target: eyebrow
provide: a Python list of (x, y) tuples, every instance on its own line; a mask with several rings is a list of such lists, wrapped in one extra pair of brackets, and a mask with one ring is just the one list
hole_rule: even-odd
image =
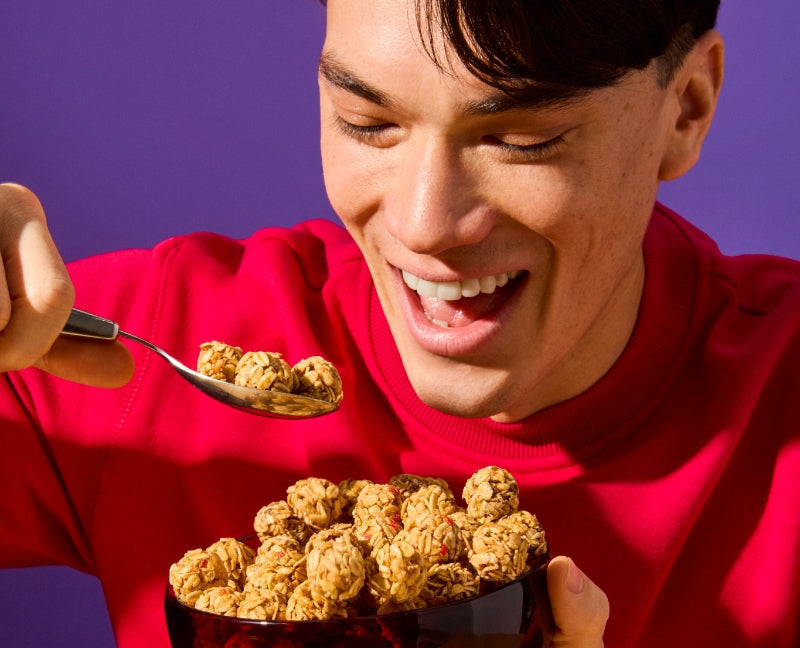
[(479, 100), (465, 102), (462, 106), (463, 113), (470, 116), (488, 116), (502, 113), (519, 111), (553, 109), (574, 105), (588, 93), (577, 91), (569, 94), (555, 93), (550, 89), (535, 84), (531, 84), (511, 94), (499, 90)]
[[(556, 91), (552, 88), (532, 83), (520, 88), (512, 94), (501, 90), (497, 90), (482, 98), (463, 102), (459, 109), (465, 115), (478, 117), (518, 111), (551, 109), (573, 105), (588, 94), (588, 90), (576, 89), (568, 92)], [(343, 90), (349, 92), (381, 107), (392, 108), (395, 103), (388, 94), (372, 86), (329, 53), (322, 53), (319, 62), (319, 73), (326, 81)]]
[(334, 86), (356, 95), (381, 107), (390, 108), (393, 103), (387, 94), (373, 87), (361, 79), (344, 65), (336, 60), (332, 55), (323, 53), (319, 61), (319, 74)]

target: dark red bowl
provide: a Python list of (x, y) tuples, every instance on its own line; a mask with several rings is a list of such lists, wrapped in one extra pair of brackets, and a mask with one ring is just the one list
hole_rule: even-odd
[(541, 633), (535, 620), (536, 602), (546, 596), (545, 569), (547, 561), (545, 557), (533, 570), (521, 578), (474, 598), (413, 611), (324, 621), (261, 621), (220, 616), (188, 607), (177, 600), (170, 584), (166, 586), (165, 607), (167, 627), (173, 648), (203, 648), (215, 646), (227, 648), (273, 647), (289, 648), (430, 648), (437, 646), (472, 648), (512, 648), (541, 646)]

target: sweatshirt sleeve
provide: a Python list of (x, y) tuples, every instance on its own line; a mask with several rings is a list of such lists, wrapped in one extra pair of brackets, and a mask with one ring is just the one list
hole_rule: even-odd
[[(89, 387), (56, 378), (34, 368), (0, 375), (0, 470), (2, 489), (0, 500), (0, 567), (64, 564), (85, 572), (93, 572), (92, 554), (88, 537), (92, 522), (94, 498), (111, 438), (130, 387), (112, 390)], [(95, 257), (68, 265), (78, 293), (75, 305), (110, 317), (125, 316), (137, 291), (151, 292), (146, 277), (155, 271), (152, 251), (131, 250)]]

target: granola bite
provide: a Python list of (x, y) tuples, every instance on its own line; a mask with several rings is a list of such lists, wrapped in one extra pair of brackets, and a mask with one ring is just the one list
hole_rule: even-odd
[(209, 546), (205, 551), (216, 553), (220, 558), (228, 574), (228, 578), (229, 584), (240, 590), (244, 585), (246, 568), (254, 562), (255, 556), (254, 550), (239, 540), (234, 538), (222, 538)]
[(238, 609), (242, 596), (241, 592), (233, 587), (222, 586), (209, 588), (203, 591), (196, 601), (194, 607), (199, 610), (210, 612), (224, 616), (232, 617), (237, 616)]
[(307, 571), (309, 583), (309, 594), (318, 603), (342, 604), (357, 597), (365, 581), (365, 561), (352, 535), (348, 530), (339, 534), (328, 534), (324, 537), (317, 538), (307, 555)]
[(301, 519), (309, 526), (317, 530), (328, 527), (340, 517), (342, 510), (343, 502), (337, 485), (324, 478), (312, 478), (299, 480), (287, 489), (287, 501), (297, 517)]
[(302, 544), (307, 538), (310, 533), (304, 521), (296, 516), (291, 506), (284, 500), (279, 500), (268, 504), (262, 507), (255, 516), (253, 527), (258, 537), (262, 541), (269, 537), (280, 535), (287, 535), (292, 537)]
[(298, 585), (306, 579), (306, 561), (304, 553), (297, 541), (288, 536), (274, 536), (263, 541), (258, 549), (254, 564), (247, 568), (244, 591), (271, 589), (288, 596)]
[(354, 532), (365, 553), (372, 551), (392, 540), (402, 527), (401, 514), (401, 500), (399, 491), (395, 487), (385, 484), (368, 484), (362, 488), (357, 499), (352, 511)]
[(307, 620), (324, 620), (336, 618), (346, 618), (347, 610), (345, 606), (324, 601), (318, 601), (312, 597), (310, 590), (312, 581), (306, 581), (295, 589), (287, 602), (286, 611), (286, 619), (298, 621)]
[(297, 569), (293, 566), (279, 566), (271, 564), (255, 563), (247, 568), (245, 584), (242, 591), (244, 596), (256, 598), (260, 596), (269, 596), (273, 593), (280, 596), (285, 608), (285, 602), (300, 582), (306, 579), (304, 571)]
[(437, 484), (428, 484), (407, 496), (401, 507), (401, 518), (405, 529), (414, 526), (425, 526), (431, 523), (426, 521), (433, 517), (437, 522), (442, 516), (446, 516), (456, 511), (457, 507), (454, 496), (449, 488), (444, 488)]
[(320, 356), (312, 356), (298, 362), (293, 366), (293, 371), (297, 378), (295, 393), (306, 396), (339, 404), (343, 398), (342, 383), (340, 376), (334, 365)]
[(547, 553), (548, 547), (545, 537), (545, 531), (535, 515), (526, 510), (520, 510), (498, 520), (498, 523), (512, 530), (524, 537), (530, 546), (531, 557), (535, 559)]
[(178, 562), (171, 565), (169, 572), (169, 581), (172, 586), (178, 600), (192, 606), (205, 588), (227, 585), (228, 572), (220, 557), (215, 553), (199, 549), (187, 551)]
[(519, 490), (517, 482), (507, 470), (494, 466), (488, 466), (475, 472), (467, 481), (464, 487), (462, 495), (467, 505), (467, 513), (480, 522), (487, 522), (494, 521), (517, 510), (519, 505)]
[(367, 559), (367, 585), (370, 591), (377, 600), (381, 602), (393, 601), (397, 603), (403, 603), (417, 597), (424, 586), (427, 576), (427, 567), (424, 557), (408, 542), (401, 539), (397, 539), (380, 547)]
[(356, 525), (371, 518), (381, 518), (394, 521), (398, 529), (401, 518), (401, 497), (399, 491), (392, 486), (384, 484), (368, 484), (361, 489), (353, 509), (353, 518)]
[(394, 541), (403, 540), (411, 544), (423, 557), (428, 565), (444, 562), (455, 562), (466, 556), (465, 544), (461, 536), (461, 530), (451, 519), (446, 516), (431, 517), (430, 523), (425, 526), (414, 526), (401, 530), (395, 537)]
[(234, 382), (237, 365), (243, 354), (241, 348), (217, 341), (212, 341), (201, 344), (197, 364), (197, 372), (212, 378), (230, 383)]
[(529, 545), (524, 537), (500, 523), (489, 522), (480, 526), (476, 531), (472, 540), (472, 550), (469, 556), (469, 562), (483, 580), (494, 582), (511, 582), (526, 572), (528, 564), (527, 560)]
[(275, 590), (265, 589), (251, 589), (243, 593), (237, 611), (237, 616), (241, 618), (257, 620), (278, 620), (285, 617), (286, 602), (287, 598)]
[(429, 606), (433, 606), (449, 602), (470, 598), (478, 595), (480, 590), (480, 578), (469, 566), (458, 562), (451, 562), (447, 563), (436, 563), (429, 568), (425, 585), (420, 593), (420, 598), (426, 602)]
[(291, 367), (282, 357), (279, 352), (249, 351), (243, 355), (237, 364), (235, 374), (235, 384), (265, 390), (269, 390), (290, 393), (294, 391), (297, 385), (297, 378)]

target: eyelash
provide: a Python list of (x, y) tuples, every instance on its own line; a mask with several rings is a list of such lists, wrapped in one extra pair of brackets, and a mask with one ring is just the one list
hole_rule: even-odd
[[(563, 135), (559, 135), (546, 141), (528, 145), (518, 145), (505, 142), (494, 136), (486, 137), (485, 141), (498, 148), (507, 154), (524, 158), (528, 162), (536, 162), (545, 160), (557, 150), (565, 141)], [(337, 116), (336, 125), (342, 133), (358, 141), (368, 144), (377, 145), (376, 138), (396, 125), (390, 123), (364, 126), (351, 123)]]
[(544, 160), (553, 154), (565, 142), (563, 134), (546, 141), (528, 145), (516, 145), (505, 142), (495, 137), (490, 138), (493, 145), (510, 154), (515, 155), (520, 155), (532, 162)]
[(386, 131), (394, 125), (392, 124), (378, 124), (366, 126), (357, 125), (347, 121), (337, 116), (336, 119), (336, 125), (344, 134), (362, 142), (369, 143), (378, 136)]

